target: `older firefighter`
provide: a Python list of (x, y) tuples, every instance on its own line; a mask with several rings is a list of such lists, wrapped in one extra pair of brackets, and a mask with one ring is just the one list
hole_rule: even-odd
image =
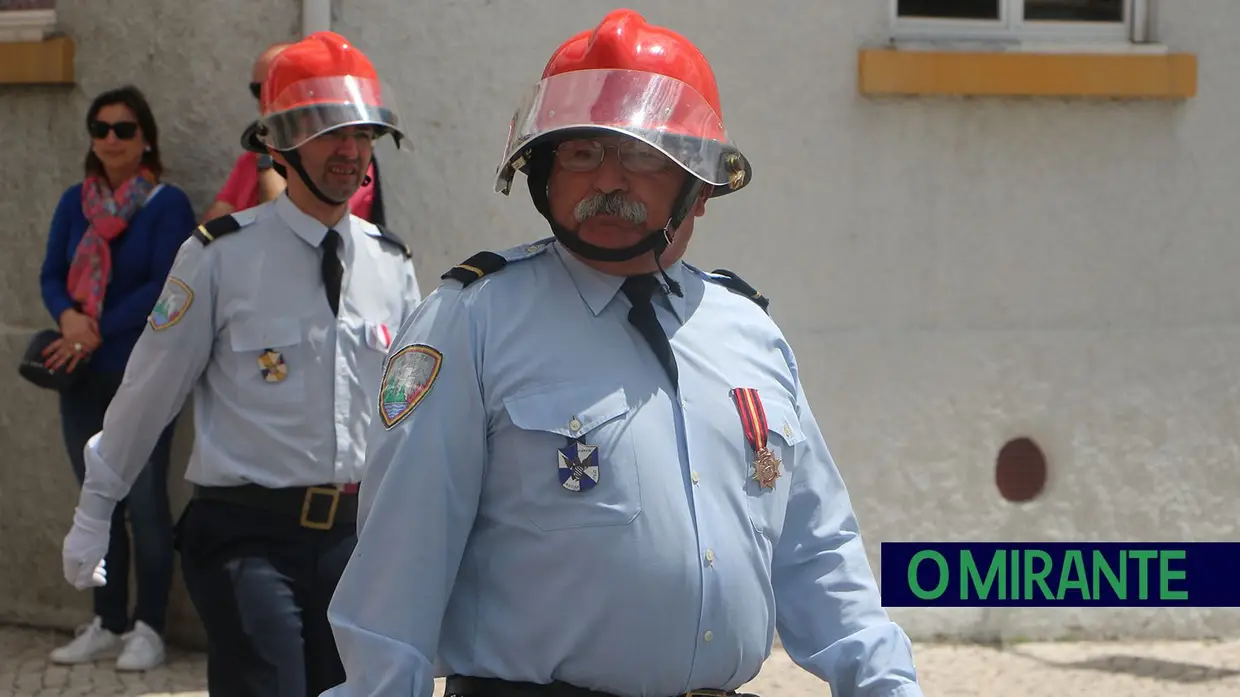
[(392, 344), (370, 441), (359, 519), (360, 540), (328, 612), (348, 675), (335, 697), (431, 697), (435, 675), (447, 674), (446, 694), (468, 697), (636, 697), (727, 694), (758, 675), (777, 628), (791, 658), (829, 683), (836, 697), (921, 697), (908, 638), (883, 611), (846, 490), (810, 408), (792, 349), (765, 311), (767, 300), (730, 272), (705, 273), (681, 260), (698, 220), (716, 197), (734, 194), (750, 182), (750, 163), (727, 135), (713, 72), (703, 55), (684, 37), (622, 9), (566, 42), (551, 58), (538, 85), (513, 119), (497, 187), (505, 193), (516, 170), (525, 173), (534, 204), (550, 224), (554, 237), (499, 253), (482, 252), (450, 270)]

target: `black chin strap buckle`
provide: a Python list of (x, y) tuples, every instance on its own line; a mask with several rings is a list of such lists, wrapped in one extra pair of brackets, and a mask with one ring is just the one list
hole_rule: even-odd
[(656, 244), (653, 250), (656, 265), (663, 280), (666, 291), (679, 297), (683, 297), (683, 292), (680, 284), (670, 277), (664, 269), (661, 260), (661, 256), (672, 243), (672, 235), (671, 230), (674, 222), (670, 220), (661, 232), (661, 237)]

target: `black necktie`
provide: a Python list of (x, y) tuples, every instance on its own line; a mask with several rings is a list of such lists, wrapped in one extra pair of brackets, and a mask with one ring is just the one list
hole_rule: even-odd
[(660, 289), (660, 281), (649, 275), (628, 277), (620, 288), (633, 305), (628, 315), (629, 322), (635, 327), (650, 346), (671, 380), (674, 386), (678, 384), (678, 372), (674, 355), (669, 341), (656, 316), (655, 310), (651, 301), (653, 294)]
[(328, 302), (334, 315), (338, 314), (339, 299), (343, 276), (343, 265), (339, 256), (339, 248), (342, 240), (338, 232), (332, 229), (328, 229), (322, 243), (323, 252), (321, 270), (322, 277)]

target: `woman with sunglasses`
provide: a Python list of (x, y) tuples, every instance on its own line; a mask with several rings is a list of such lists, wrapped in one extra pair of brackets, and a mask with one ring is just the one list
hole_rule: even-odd
[[(50, 344), (44, 354), (47, 367), (84, 373), (59, 395), (63, 437), (79, 486), (84, 476), (83, 450), (88, 439), (103, 428), (103, 415), (121, 383), (128, 358), (147, 321), (179, 249), (195, 227), (194, 211), (184, 191), (161, 180), (163, 171), (155, 119), (143, 94), (136, 87), (127, 86), (99, 94), (87, 110), (86, 125), (90, 140), (83, 180), (65, 190), (53, 215), (41, 276), (42, 296), (46, 307), (59, 326), (61, 338)], [(174, 424), (168, 424), (133, 491), (113, 516), (107, 563), (113, 581), (94, 590), (94, 621), (80, 629), (74, 640), (50, 653), (54, 663), (73, 664), (114, 657), (119, 670), (144, 670), (162, 663), (164, 656), (162, 634), (174, 563), (173, 529), (166, 484)], [(126, 513), (133, 532), (138, 596), (131, 623), (128, 592), (130, 542), (125, 523)]]

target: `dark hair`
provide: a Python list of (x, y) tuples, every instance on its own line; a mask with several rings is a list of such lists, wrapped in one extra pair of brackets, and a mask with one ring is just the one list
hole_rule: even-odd
[[(157, 178), (161, 177), (163, 170), (158, 139), (158, 130), (153, 113), (143, 93), (134, 85), (126, 85), (119, 88), (106, 91), (95, 97), (86, 114), (86, 124), (88, 128), (95, 119), (102, 108), (115, 104), (122, 104), (134, 112), (143, 136), (151, 150), (143, 152), (141, 161)], [(86, 174), (104, 176), (104, 169), (102, 163), (92, 150), (88, 149), (84, 165)]]

